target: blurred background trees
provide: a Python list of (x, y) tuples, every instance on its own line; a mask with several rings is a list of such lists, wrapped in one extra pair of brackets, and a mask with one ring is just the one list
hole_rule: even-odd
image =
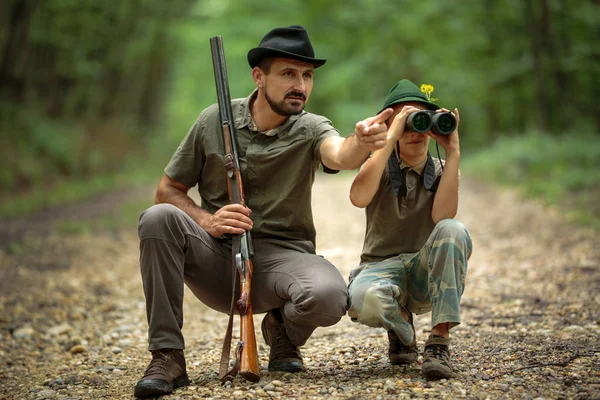
[(597, 98), (600, 75), (600, 0), (465, 0), (457, 2), (394, 0), (280, 0), (276, 1), (196, 0), (6, 0), (0, 3), (0, 197), (35, 187), (48, 187), (65, 180), (84, 180), (117, 172), (145, 170), (158, 179), (167, 160), (200, 111), (216, 100), (208, 37), (223, 35), (232, 97), (246, 97), (254, 87), (245, 55), (273, 27), (300, 24), (307, 28), (318, 57), (327, 58), (329, 62), (316, 72), (314, 89), (307, 110), (328, 116), (343, 134), (351, 133), (355, 122), (378, 111), (389, 87), (402, 77), (436, 86), (433, 94), (442, 106), (461, 110), (461, 142), (472, 154), (502, 138), (517, 138), (531, 131), (556, 137), (599, 136), (600, 114)]

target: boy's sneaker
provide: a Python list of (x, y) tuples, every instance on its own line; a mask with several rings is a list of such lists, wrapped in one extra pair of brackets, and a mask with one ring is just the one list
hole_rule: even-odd
[(434, 379), (449, 378), (453, 377), (453, 370), (450, 358), (449, 344), (451, 340), (436, 335), (432, 335), (426, 340), (423, 356), (422, 372), (427, 378)]
[(416, 336), (414, 330), (412, 313), (408, 312), (408, 321), (412, 327), (413, 331), (413, 341), (407, 346), (401, 341), (396, 333), (392, 330), (387, 331), (389, 342), (388, 356), (392, 365), (404, 365), (414, 363), (418, 358), (418, 350), (416, 342)]

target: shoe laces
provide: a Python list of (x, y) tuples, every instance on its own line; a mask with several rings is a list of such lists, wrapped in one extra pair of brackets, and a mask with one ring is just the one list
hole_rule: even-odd
[(449, 361), (450, 355), (449, 349), (447, 345), (439, 344), (431, 344), (426, 346), (425, 352), (428, 357), (438, 359), (445, 361)]

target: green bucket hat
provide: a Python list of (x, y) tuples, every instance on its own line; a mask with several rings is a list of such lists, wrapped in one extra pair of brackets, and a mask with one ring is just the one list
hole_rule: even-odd
[(395, 104), (406, 102), (418, 102), (426, 104), (430, 110), (436, 110), (440, 108), (438, 105), (428, 100), (426, 96), (414, 83), (407, 79), (402, 79), (393, 86), (389, 91), (386, 97), (383, 108), (378, 112), (380, 112)]

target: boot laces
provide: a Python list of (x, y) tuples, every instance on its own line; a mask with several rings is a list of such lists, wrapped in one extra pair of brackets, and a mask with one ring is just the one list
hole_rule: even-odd
[(166, 354), (160, 351), (155, 351), (157, 352), (153, 352), (153, 357), (150, 363), (145, 372), (144, 376), (148, 376), (158, 374), (163, 374), (168, 368), (168, 363), (174, 361), (170, 358), (168, 353)]
[(276, 336), (271, 350), (272, 352), (272, 356), (277, 359), (288, 358), (295, 358), (300, 359), (302, 358), (298, 347), (293, 344), (290, 340), (287, 334), (283, 325), (278, 325), (276, 328)]

